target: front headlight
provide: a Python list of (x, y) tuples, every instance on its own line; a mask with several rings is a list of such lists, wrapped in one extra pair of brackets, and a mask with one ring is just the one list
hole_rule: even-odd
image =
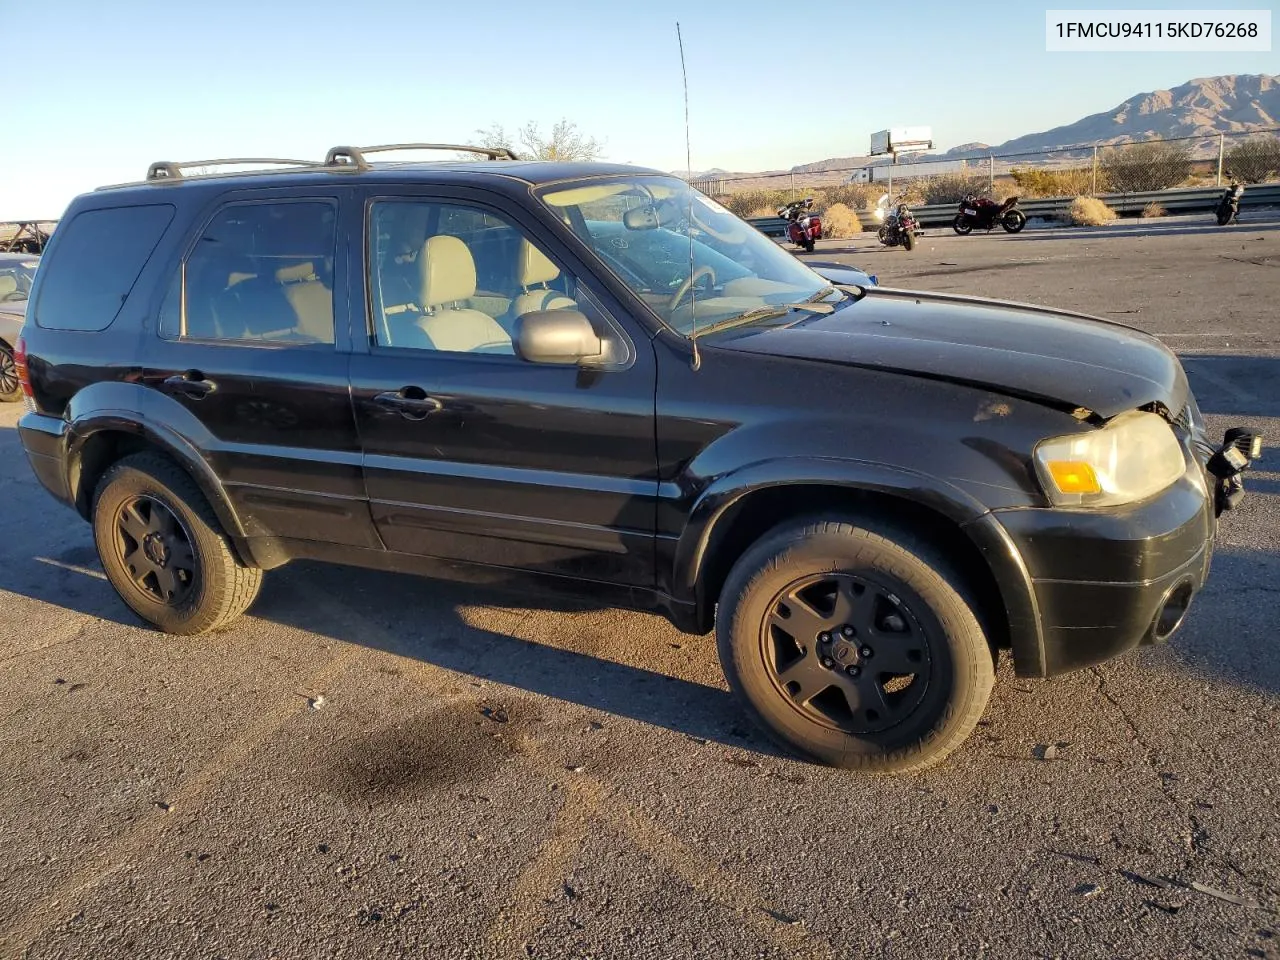
[(1171, 426), (1155, 413), (1133, 411), (1116, 417), (1102, 428), (1091, 432), (1043, 440), (1035, 448), (1034, 461), (1042, 485), (1051, 502), (1059, 506), (1107, 506), (1136, 502), (1167, 488), (1186, 471), (1186, 462), (1183, 449)]

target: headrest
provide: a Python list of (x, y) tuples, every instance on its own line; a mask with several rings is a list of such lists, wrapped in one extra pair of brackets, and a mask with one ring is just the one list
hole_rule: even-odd
[(6, 275), (0, 276), (0, 298), (6, 297), (17, 291), (18, 287), (17, 280), (13, 275)]
[(475, 265), (470, 251), (464, 242), (456, 237), (448, 235), (437, 235), (429, 238), (424, 245), (420, 261), (423, 306), (429, 308), (469, 298), (475, 294), (477, 285)]
[(297, 282), (318, 280), (313, 262), (306, 262), (278, 269), (275, 273), (276, 282), (283, 284)]
[(551, 260), (536, 247), (527, 240), (521, 240), (518, 270), (518, 281), (521, 286), (527, 287), (534, 284), (550, 282), (558, 277), (560, 271)]

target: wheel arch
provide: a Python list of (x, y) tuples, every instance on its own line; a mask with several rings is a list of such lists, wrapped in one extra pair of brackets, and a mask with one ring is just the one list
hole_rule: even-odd
[(191, 443), (171, 429), (124, 412), (103, 412), (72, 422), (67, 441), (67, 482), (76, 510), (87, 520), (91, 520), (94, 493), (101, 478), (114, 463), (134, 453), (150, 450), (166, 455), (177, 463), (193, 480), (206, 498), (220, 523), (243, 555), (244, 529), (222, 485), (210, 466)]
[(921, 534), (955, 557), (981, 610), (977, 612), (994, 646), (1012, 648), (1020, 674), (1037, 675), (1043, 670), (1043, 657), (1033, 588), (1020, 559), (984, 506), (945, 482), (892, 468), (844, 461), (815, 461), (798, 470), (799, 464), (786, 464), (787, 475), (777, 475), (784, 466), (774, 461), (722, 479), (700, 498), (676, 550), (675, 592), (693, 598), (699, 627), (708, 631), (713, 623), (715, 606), (733, 563), (751, 543), (778, 524), (806, 517), (859, 514), (880, 519)]

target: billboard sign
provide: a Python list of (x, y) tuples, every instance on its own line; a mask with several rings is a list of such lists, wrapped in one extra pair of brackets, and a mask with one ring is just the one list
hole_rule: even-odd
[(919, 152), (933, 148), (931, 127), (925, 126), (896, 127), (871, 134), (870, 155), (894, 154), (904, 152)]

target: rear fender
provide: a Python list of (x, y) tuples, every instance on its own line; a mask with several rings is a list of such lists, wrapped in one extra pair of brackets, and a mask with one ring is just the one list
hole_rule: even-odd
[(244, 539), (245, 531), (206, 455), (216, 446), (216, 439), (193, 414), (175, 400), (133, 383), (103, 382), (80, 391), (72, 400), (67, 410), (66, 463), (68, 487), (76, 501), (77, 510), (88, 519), (94, 491), (81, 489), (83, 456), (92, 439), (107, 430), (137, 437), (142, 443), (171, 457), (195, 480), (227, 533), (238, 542)]

